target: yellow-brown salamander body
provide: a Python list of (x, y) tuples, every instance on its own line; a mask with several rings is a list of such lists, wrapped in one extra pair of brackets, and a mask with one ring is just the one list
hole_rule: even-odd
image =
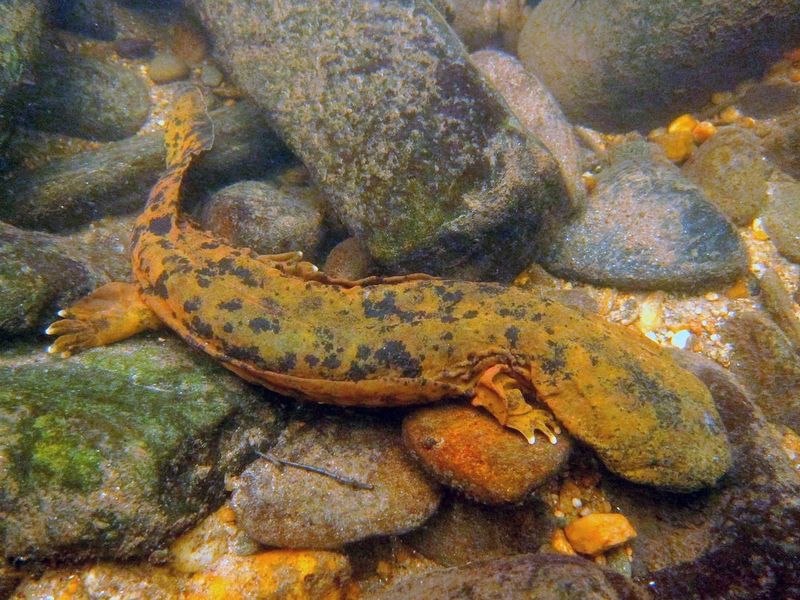
[[(709, 392), (701, 382), (676, 366), (666, 351), (640, 335), (528, 291), (496, 284), (439, 280), (421, 275), (351, 282), (331, 279), (300, 260), (299, 253), (263, 256), (244, 248), (235, 248), (199, 229), (179, 214), (179, 189), (193, 156), (209, 148), (214, 134), (198, 93), (183, 95), (167, 128), (168, 170), (154, 188), (133, 233), (132, 254), (136, 284), (109, 284), (66, 310), (47, 332), (60, 335), (50, 350), (67, 355), (77, 349), (109, 343), (162, 323), (245, 379), (298, 398), (343, 405), (392, 406), (435, 401), (446, 397), (468, 399), (487, 408), (501, 423), (520, 431), (532, 441), (537, 429), (554, 441), (559, 424), (596, 450), (608, 467), (634, 481), (649, 482), (656, 470), (673, 469), (676, 475), (665, 487), (692, 489), (713, 483), (731, 463), (727, 442)], [(699, 446), (709, 462), (694, 479), (686, 473), (695, 470)]]

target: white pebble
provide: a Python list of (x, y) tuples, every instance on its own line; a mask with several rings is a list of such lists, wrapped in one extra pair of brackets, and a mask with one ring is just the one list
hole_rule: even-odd
[(684, 330), (677, 331), (673, 334), (671, 340), (671, 344), (676, 347), (684, 350), (687, 346), (692, 334), (689, 330)]
[(573, 507), (577, 509), (582, 507), (582, 501), (578, 498), (572, 498), (572, 503)]

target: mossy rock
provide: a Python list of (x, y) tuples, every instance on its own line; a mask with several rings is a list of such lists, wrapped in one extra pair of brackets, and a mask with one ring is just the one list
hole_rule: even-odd
[(0, 480), (0, 545), (7, 556), (35, 559), (104, 557), (120, 559), (149, 554), (223, 501), (225, 476), (237, 474), (259, 445), (264, 446), (282, 429), (282, 410), (210, 360), (171, 337), (165, 340), (152, 335), (88, 351), (65, 360), (46, 355), (43, 345), (19, 345), (0, 353), (0, 464), (5, 465)]

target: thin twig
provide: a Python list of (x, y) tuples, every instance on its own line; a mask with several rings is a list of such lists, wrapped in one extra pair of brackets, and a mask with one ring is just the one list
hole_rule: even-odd
[(374, 489), (373, 485), (328, 470), (320, 467), (294, 462), (280, 458), (270, 453), (263, 453), (256, 450), (257, 455), (280, 467), (287, 466), (309, 471), (329, 477), (340, 483), (359, 489), (370, 490)]

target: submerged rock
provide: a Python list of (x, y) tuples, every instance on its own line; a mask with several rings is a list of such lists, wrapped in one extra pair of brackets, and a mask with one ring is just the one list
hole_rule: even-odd
[(542, 0), (532, 12), (520, 36), (519, 53), (521, 60), (553, 93), (570, 119), (603, 130), (650, 129), (683, 113), (704, 106), (712, 92), (730, 88), (740, 81), (756, 76), (800, 36), (800, 15), (794, 2), (787, 0), (759, 0), (692, 2), (626, 0), (612, 3), (601, 0), (570, 1)]
[(251, 537), (266, 545), (288, 548), (333, 548), (371, 536), (403, 533), (420, 525), (437, 510), (441, 490), (422, 471), (405, 451), (396, 429), (363, 419), (356, 419), (351, 415), (346, 422), (331, 418), (317, 418), (315, 422), (297, 421), (287, 429), (287, 434), (271, 451), (277, 458), (321, 468), (359, 482), (358, 486), (338, 481), (329, 476), (290, 466), (282, 466), (262, 459), (252, 463), (237, 481), (232, 500), (238, 523)]
[(20, 118), (30, 126), (36, 129), (99, 141), (119, 140), (135, 134), (147, 119), (150, 108), (149, 92), (143, 81), (132, 71), (121, 66), (74, 54), (52, 53), (36, 65), (35, 80), (22, 86), (19, 92)]
[[(8, 94), (14, 90), (28, 71), (39, 50), (39, 43), (42, 31), (42, 14), (43, 2), (39, 0), (6, 0), (0, 4), (0, 105), (1, 107)], [(0, 123), (0, 131), (2, 131), (2, 123)]]
[(214, 37), (217, 49), (233, 78), (267, 113), (277, 130), (304, 163), (344, 223), (383, 267), (392, 272), (422, 271), (444, 274), (472, 261), (481, 277), (508, 280), (527, 264), (543, 222), (565, 208), (565, 194), (555, 162), (541, 144), (529, 137), (494, 89), (487, 85), (442, 17), (426, 0), (393, 0), (379, 3), (354, 0), (338, 3), (299, 2), (277, 5), (266, 0), (191, 0), (192, 5)]
[(772, 424), (783, 424), (793, 428), (796, 433), (800, 433), (800, 360), (793, 345), (779, 327), (761, 313), (752, 311), (738, 313), (729, 321), (724, 330), (726, 341), (732, 345), (730, 368), (768, 419)]
[(535, 552), (548, 541), (555, 527), (554, 517), (550, 516), (548, 507), (536, 500), (512, 507), (492, 508), (461, 499), (455, 495), (450, 495), (443, 502), (437, 513), (420, 528), (404, 536), (403, 540), (418, 552), (444, 566), (460, 566), (478, 560)]
[(493, 600), (501, 598), (564, 598), (570, 600), (642, 600), (648, 597), (642, 588), (638, 588), (622, 575), (601, 568), (586, 559), (566, 556), (542, 554), (523, 554), (517, 556), (478, 562), (455, 568), (436, 570), (399, 579), (384, 591), (371, 596), (372, 600), (404, 600), (410, 598), (435, 598), (439, 600)]
[(539, 261), (549, 270), (559, 276), (603, 286), (635, 289), (697, 290), (735, 281), (747, 269), (747, 256), (737, 231), (727, 219), (718, 212), (697, 187), (685, 179), (680, 172), (656, 147), (640, 141), (623, 143), (611, 151), (611, 165), (598, 175), (596, 188), (587, 200), (586, 210), (573, 221), (552, 234), (552, 242)]
[[(106, 144), (99, 149), (56, 160), (36, 170), (15, 172), (0, 189), (0, 219), (21, 227), (59, 231), (76, 227), (107, 215), (141, 211), (150, 189), (165, 169), (163, 132), (156, 132)], [(214, 185), (223, 185), (243, 178), (263, 176), (275, 165), (291, 160), (288, 150), (263, 121), (255, 107), (243, 101), (232, 107), (224, 107), (211, 113), (215, 130), (215, 143), (211, 151), (199, 159), (188, 177), (189, 197), (192, 191), (206, 191)]]
[(687, 178), (699, 186), (710, 201), (724, 214), (736, 224), (742, 226), (748, 225), (760, 212), (767, 199), (767, 183), (770, 173), (770, 169), (765, 160), (759, 139), (751, 132), (737, 128), (722, 128), (694, 152), (682, 169)]
[(416, 409), (403, 421), (403, 438), (407, 446), (426, 469), (445, 484), (461, 491), (472, 499), (489, 504), (516, 503), (522, 501), (535, 489), (560, 470), (568, 459), (572, 445), (570, 437), (567, 433), (558, 434), (558, 444), (553, 444), (544, 436), (537, 436), (536, 444), (530, 444), (522, 435), (503, 426), (487, 412), (470, 406), (453, 404)]
[(358, 240), (353, 237), (349, 237), (332, 248), (326, 259), (322, 270), (331, 277), (344, 279), (355, 280), (374, 275), (376, 268), (369, 255)]
[(261, 254), (271, 254), (302, 250), (305, 260), (314, 261), (319, 258), (319, 251), (325, 239), (324, 217), (320, 199), (313, 189), (296, 186), (280, 186), (272, 182), (256, 181), (240, 181), (218, 191), (204, 204), (200, 219), (201, 226), (229, 241), (233, 246), (248, 247)]
[(182, 80), (187, 78), (190, 73), (190, 68), (183, 59), (169, 52), (161, 52), (154, 57), (148, 65), (147, 69), (148, 75), (152, 81), (159, 84)]
[(768, 193), (769, 200), (762, 216), (763, 224), (773, 242), (780, 253), (793, 262), (800, 263), (800, 183), (785, 176), (779, 178), (775, 177), (769, 182)]
[(194, 352), (172, 337), (163, 342), (149, 336), (90, 350), (65, 360), (46, 355), (43, 345), (15, 347), (0, 354), (0, 454), (6, 473), (0, 484), (0, 545), (7, 557), (22, 557), (33, 560), (102, 557), (120, 559), (148, 555), (220, 503), (224, 497), (224, 477), (236, 474), (257, 448), (274, 441), (282, 423), (280, 407), (263, 401), (257, 393), (209, 359)]
[(54, 7), (53, 16), (57, 26), (66, 30), (86, 35), (99, 40), (112, 41), (116, 36), (116, 27), (113, 9), (113, 5), (105, 0), (59, 0), (52, 3)]
[(581, 174), (579, 146), (571, 125), (564, 116), (557, 102), (536, 77), (525, 71), (524, 67), (515, 57), (493, 49), (473, 53), (470, 57), (493, 86), (497, 88), (523, 125), (539, 139), (551, 153), (558, 163), (567, 189), (575, 207), (582, 207), (585, 199), (585, 186)]

